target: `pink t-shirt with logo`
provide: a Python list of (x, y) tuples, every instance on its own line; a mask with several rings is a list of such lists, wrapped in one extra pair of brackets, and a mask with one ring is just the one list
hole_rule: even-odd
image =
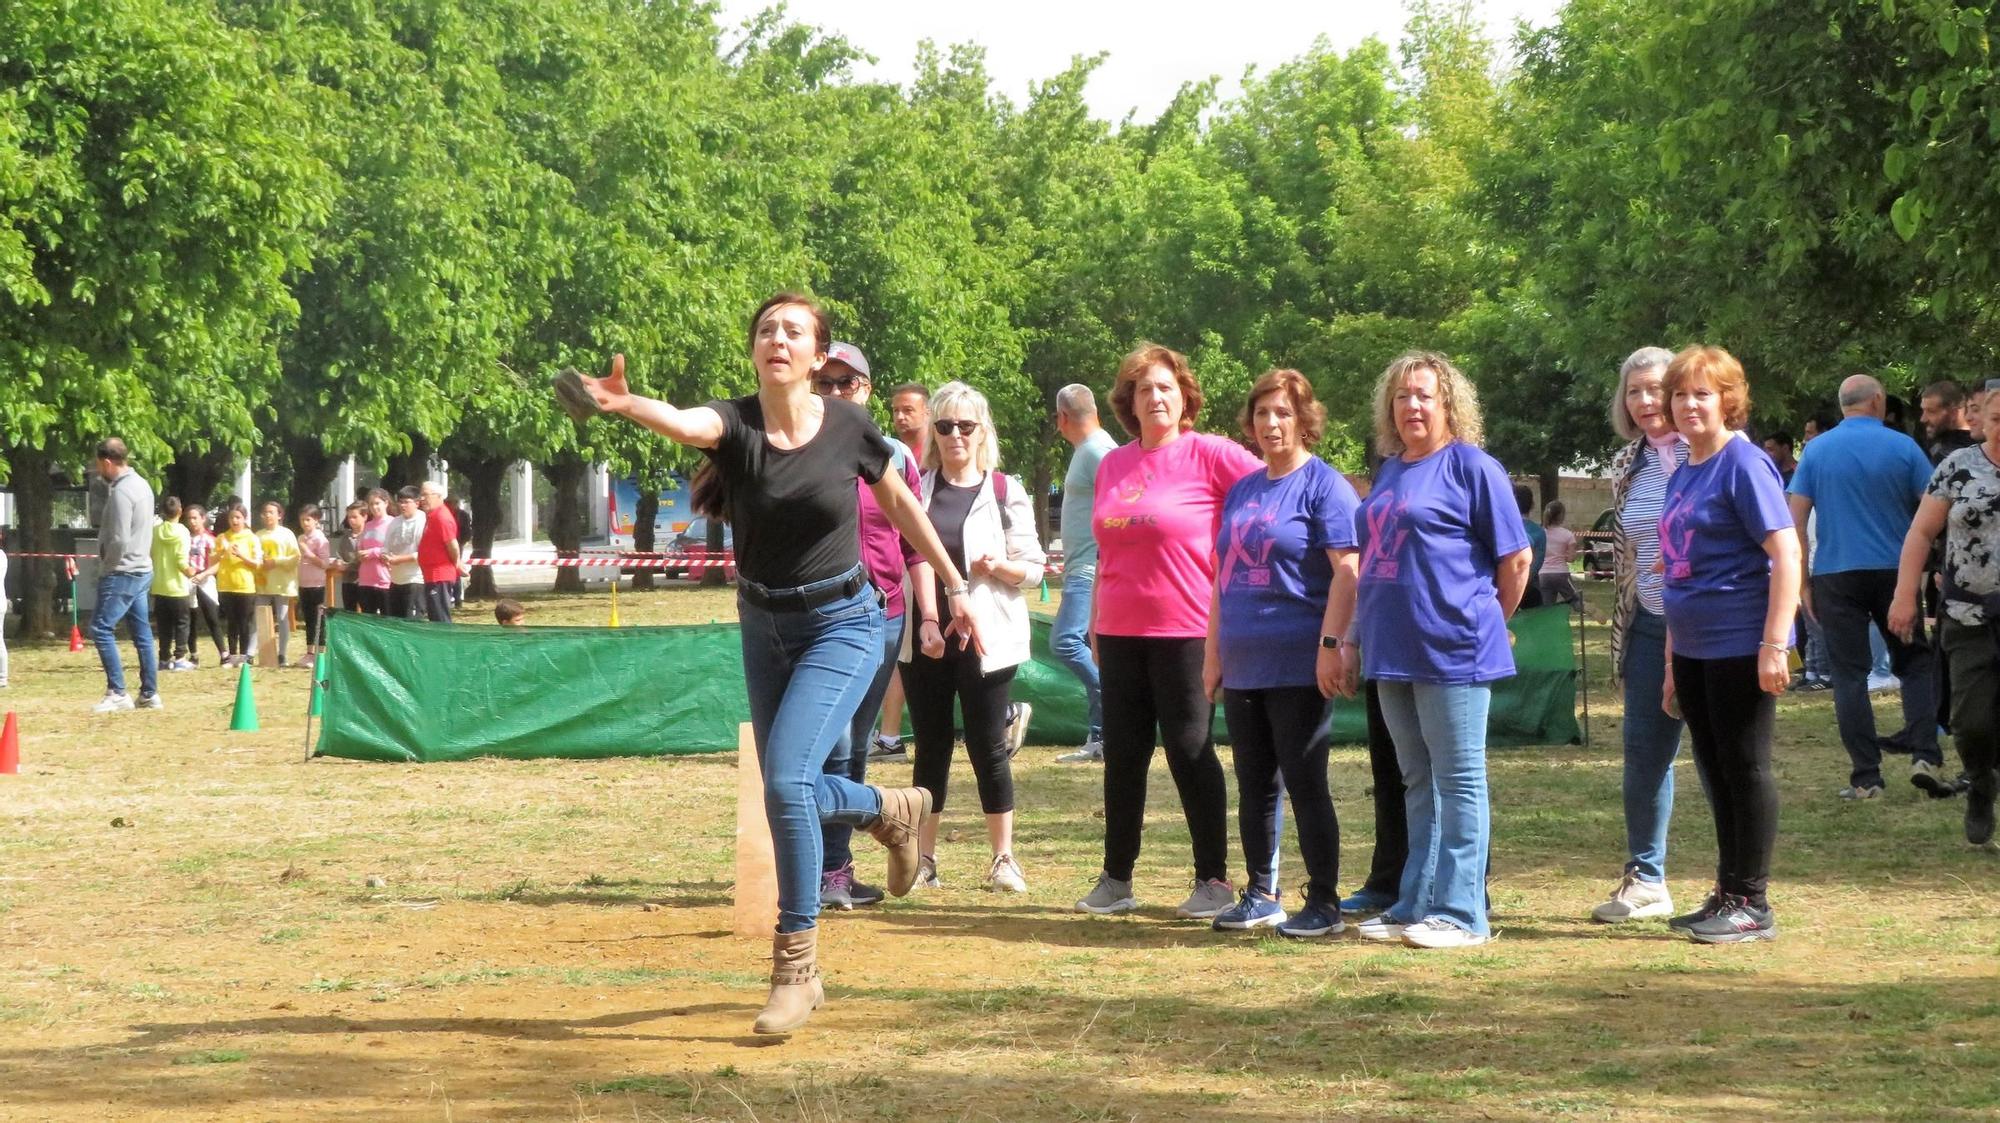
[(1094, 593), (1098, 634), (1158, 638), (1205, 637), (1215, 565), (1214, 544), (1222, 503), (1231, 486), (1248, 474), (1264, 469), (1261, 461), (1232, 440), (1208, 434), (1189, 433), (1150, 451), (1136, 441), (1107, 453), (1098, 468), (1092, 517), (1100, 556)]

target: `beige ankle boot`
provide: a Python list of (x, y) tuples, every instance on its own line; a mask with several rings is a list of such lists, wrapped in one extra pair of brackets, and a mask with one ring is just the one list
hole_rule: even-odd
[(917, 843), (919, 826), (930, 810), (931, 798), (928, 789), (917, 787), (893, 789), (876, 787), (881, 799), (881, 812), (876, 822), (866, 828), (871, 836), (888, 848), (887, 890), (900, 898), (908, 893), (916, 880), (919, 864)]
[(824, 1002), (824, 991), (816, 963), (817, 927), (793, 933), (775, 933), (773, 941), (771, 988), (766, 1005), (755, 1020), (753, 1031), (759, 1034), (780, 1034), (792, 1032), (804, 1026), (813, 1011)]

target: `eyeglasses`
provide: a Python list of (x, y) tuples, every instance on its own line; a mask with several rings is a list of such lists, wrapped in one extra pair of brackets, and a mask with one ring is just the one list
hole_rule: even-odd
[(811, 383), (815, 392), (824, 395), (837, 392), (843, 394), (850, 393), (860, 386), (869, 384), (867, 377), (855, 373), (851, 373), (837, 378), (814, 378)]
[(941, 436), (951, 435), (955, 429), (959, 436), (969, 436), (979, 428), (979, 422), (972, 420), (963, 420), (939, 419), (934, 421), (932, 426), (935, 432)]

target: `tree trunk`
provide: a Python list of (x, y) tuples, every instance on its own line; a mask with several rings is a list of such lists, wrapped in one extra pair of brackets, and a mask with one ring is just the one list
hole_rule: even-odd
[(225, 447), (212, 447), (204, 452), (182, 451), (164, 472), (164, 494), (178, 496), (185, 505), (199, 504), (207, 508), (213, 508), (221, 490), (228, 481), (236, 455)]
[[(1548, 503), (1559, 498), (1560, 486), (1560, 472), (1555, 469), (1546, 469), (1540, 473), (1539, 478), (1541, 508), (1545, 509)], [(1535, 517), (1539, 518), (1540, 514), (1538, 510)]]
[[(508, 462), (503, 460), (464, 459), (458, 462), (470, 481), (470, 502), (473, 513), (471, 550), (473, 558), (483, 559), (492, 557), (492, 546), (500, 520), (501, 494)], [(498, 593), (492, 565), (478, 565), (471, 568), (465, 594), (468, 599), (496, 598)]]
[[(340, 461), (329, 455), (317, 436), (287, 440), (284, 445), (292, 467), (292, 476), (289, 488), (289, 510), (295, 514), (305, 503), (319, 503), (339, 470)], [(323, 512), (322, 525), (339, 525), (340, 520), (330, 512)]]
[[(20, 526), (20, 538), (10, 544), (10, 553), (54, 552), (56, 547), (52, 531), (53, 491), (49, 477), (53, 460), (48, 447), (9, 446), (6, 450)], [(14, 562), (21, 567), (20, 591), (22, 622), (20, 634), (23, 638), (47, 638), (55, 636), (54, 590), (64, 571), (61, 563), (53, 558), (20, 558)]]
[[(720, 557), (724, 547), (724, 534), (727, 524), (719, 518), (709, 518), (706, 523), (707, 538), (706, 547), (709, 557)], [(713, 565), (702, 568), (701, 573), (700, 586), (725, 586), (728, 582), (728, 572), (725, 566)]]
[(381, 485), (393, 494), (402, 486), (419, 486), (429, 478), (429, 464), (433, 450), (431, 442), (421, 434), (411, 434), (411, 450), (402, 456), (390, 458)]
[[(550, 538), (558, 557), (572, 558), (579, 557), (585, 522), (581, 491), (587, 466), (576, 454), (564, 454), (539, 469), (554, 489), (553, 508), (549, 529)], [(584, 588), (581, 571), (574, 567), (558, 567), (554, 586), (555, 592), (583, 592)]]
[[(635, 553), (649, 553), (657, 550), (655, 527), (659, 506), (659, 491), (641, 486), (634, 514), (633, 540)], [(655, 570), (647, 566), (631, 570), (633, 590), (653, 589)]]

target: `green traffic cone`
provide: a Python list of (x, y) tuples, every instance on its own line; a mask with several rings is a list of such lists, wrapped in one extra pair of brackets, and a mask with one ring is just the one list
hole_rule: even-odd
[(241, 666), (234, 709), (229, 727), (230, 731), (241, 731), (254, 732), (259, 731), (259, 727), (249, 665)]
[(313, 670), (308, 717), (320, 717), (323, 713), (323, 686), (326, 676), (326, 655), (322, 652), (316, 656)]
[(1045, 575), (1040, 584), (1040, 603), (1047, 603), (1049, 599), (1048, 583)]

